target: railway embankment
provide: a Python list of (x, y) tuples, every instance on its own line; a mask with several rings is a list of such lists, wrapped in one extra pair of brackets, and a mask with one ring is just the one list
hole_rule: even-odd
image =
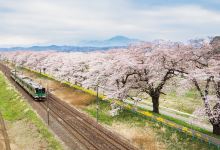
[(4, 120), (8, 135), (8, 137), (10, 140), (10, 146), (12, 150), (25, 149), (37, 150), (38, 149), (53, 149), (58, 150), (63, 149), (61, 144), (59, 142), (54, 136), (47, 128), (47, 127), (31, 107), (23, 98), (19, 92), (14, 88), (4, 76), (4, 75), (1, 71), (0, 74), (0, 109)]

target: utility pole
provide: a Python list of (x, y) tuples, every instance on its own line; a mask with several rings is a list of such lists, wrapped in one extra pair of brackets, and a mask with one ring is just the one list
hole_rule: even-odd
[(96, 90), (97, 94), (96, 97), (97, 95), (96, 100), (96, 110), (97, 108), (96, 117), (98, 123), (99, 115), (99, 99), (98, 95), (99, 89), (98, 91), (99, 86), (97, 84)]
[(15, 77), (16, 75), (16, 70), (17, 72), (16, 67), (16, 61), (15, 64)]
[(46, 96), (47, 106), (47, 122), (49, 127), (49, 122), (50, 124), (49, 119), (49, 110), (50, 112), (49, 105), (49, 97), (48, 99), (49, 94), (49, 90), (48, 86), (49, 88), (48, 83), (48, 79), (47, 82), (47, 89), (46, 94), (47, 92)]

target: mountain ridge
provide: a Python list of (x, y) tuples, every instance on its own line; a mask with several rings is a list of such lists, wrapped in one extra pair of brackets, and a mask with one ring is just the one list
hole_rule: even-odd
[(119, 35), (115, 36), (110, 38), (111, 39), (103, 40), (96, 40), (86, 41), (82, 41), (78, 44), (81, 46), (88, 46), (101, 47), (105, 47), (120, 46), (128, 46), (132, 44), (134, 44), (140, 42), (141, 42), (141, 40), (132, 38), (129, 38), (125, 36)]
[[(107, 40), (101, 41), (96, 41), (98, 40), (86, 42), (88, 44), (79, 44), (75, 46), (67, 45), (56, 45), (40, 46), (34, 45), (36, 46), (26, 47), (18, 47), (4, 48), (0, 48), (0, 51), (16, 51), (20, 50), (31, 51), (54, 51), (69, 52), (73, 51), (74, 52), (82, 52), (99, 51), (103, 51), (111, 49), (123, 48), (127, 48), (128, 46), (133, 45), (140, 43), (145, 43), (148, 41), (144, 41), (146, 42), (136, 39), (131, 39), (124, 36), (115, 36)], [(164, 47), (168, 48), (172, 47), (177, 46), (180, 44), (189, 44), (196, 48), (198, 48), (202, 47), (204, 43), (208, 43), (212, 41), (213, 37), (209, 37), (207, 38), (203, 38), (191, 39), (184, 43), (185, 42), (177, 42), (168, 40), (158, 39), (152, 41), (147, 43), (150, 43), (157, 46), (158, 47)], [(104, 43), (107, 42), (108, 44)]]

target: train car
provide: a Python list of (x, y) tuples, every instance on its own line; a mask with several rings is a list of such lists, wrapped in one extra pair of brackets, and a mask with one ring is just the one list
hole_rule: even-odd
[(34, 98), (37, 100), (42, 100), (46, 98), (46, 91), (44, 87), (43, 87), (39, 84), (35, 82), (30, 78), (26, 76), (22, 75), (15, 71), (11, 71), (11, 77), (22, 87)]

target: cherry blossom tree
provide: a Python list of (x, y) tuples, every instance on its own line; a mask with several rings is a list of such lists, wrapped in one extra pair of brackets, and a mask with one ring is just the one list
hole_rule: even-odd
[[(128, 50), (129, 56), (127, 56), (127, 59), (123, 59), (119, 62), (118, 62), (120, 73), (115, 74), (115, 83), (117, 86), (117, 93), (119, 98), (124, 98), (128, 96), (131, 90), (136, 90), (136, 94), (145, 92), (151, 97), (153, 105), (153, 112), (159, 113), (159, 98), (161, 94), (164, 94), (162, 90), (167, 83), (167, 81), (178, 75), (187, 73), (185, 71), (183, 59), (179, 56), (184, 55), (184, 49), (189, 47), (182, 46), (180, 49), (180, 44), (168, 49), (162, 48), (158, 46), (157, 47), (150, 45), (146, 48), (140, 49), (135, 49), (131, 48)], [(119, 55), (123, 58), (124, 56)]]
[(213, 40), (210, 45), (205, 45), (201, 48), (191, 52), (189, 57), (185, 60), (190, 64), (191, 68), (187, 71), (189, 71), (189, 79), (193, 82), (199, 93), (204, 103), (205, 111), (205, 112), (208, 117), (210, 123), (212, 124), (213, 128), (213, 133), (219, 135), (220, 135), (220, 44), (213, 39)]

